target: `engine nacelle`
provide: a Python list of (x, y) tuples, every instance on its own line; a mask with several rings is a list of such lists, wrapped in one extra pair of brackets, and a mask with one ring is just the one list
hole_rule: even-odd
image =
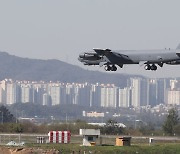
[(176, 61), (167, 62), (166, 64), (173, 65), (180, 65), (180, 60), (176, 60)]
[(98, 53), (82, 53), (84, 54), (80, 54), (79, 57), (80, 58), (82, 58), (84, 60), (98, 60), (102, 58), (96, 54)]

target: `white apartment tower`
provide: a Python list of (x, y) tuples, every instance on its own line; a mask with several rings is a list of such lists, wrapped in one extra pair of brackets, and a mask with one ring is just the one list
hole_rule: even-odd
[(51, 98), (51, 101), (52, 105), (59, 105), (61, 103), (60, 100), (60, 84), (50, 84), (48, 87), (48, 91)]
[(24, 103), (33, 102), (33, 92), (32, 85), (30, 84), (22, 84), (21, 87), (21, 102)]
[(51, 106), (51, 98), (49, 94), (45, 93), (43, 95), (43, 104), (41, 105)]
[(167, 104), (176, 105), (180, 105), (180, 91), (178, 90), (172, 90), (174, 91), (171, 90), (169, 91), (168, 92), (168, 100)]
[(101, 98), (100, 100), (101, 94), (101, 87), (98, 83), (94, 85), (91, 85), (90, 94), (90, 106), (99, 107), (101, 106)]
[(129, 81), (131, 82), (132, 96), (132, 100), (131, 105), (134, 107), (139, 107), (140, 105), (140, 98), (141, 100), (140, 96), (141, 88), (141, 83), (140, 85), (141, 79), (139, 78), (133, 78)]
[(13, 104), (21, 101), (20, 98), (20, 94), (21, 96), (20, 91), (20, 85), (19, 87), (18, 83), (14, 82), (16, 83), (10, 82), (12, 83), (7, 83), (6, 88), (6, 104), (11, 105)]
[(116, 87), (113, 85), (109, 85), (101, 87), (101, 106), (104, 107), (109, 107), (116, 108), (117, 104), (117, 87)]
[(2, 104), (6, 104), (6, 91), (7, 79), (6, 79), (0, 82), (0, 103)]
[(119, 89), (119, 100), (118, 98), (119, 101), (118, 106), (121, 107), (127, 108), (130, 107), (130, 102), (131, 104), (130, 100), (131, 102), (131, 89), (126, 87), (127, 88), (121, 89)]
[(132, 78), (129, 80), (128, 87), (131, 88), (131, 97), (130, 106), (137, 107), (149, 105), (149, 85), (147, 80), (146, 79), (138, 78)]

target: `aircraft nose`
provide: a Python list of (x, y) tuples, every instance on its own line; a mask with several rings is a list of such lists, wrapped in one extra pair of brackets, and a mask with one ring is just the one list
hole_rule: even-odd
[(81, 59), (79, 55), (78, 59), (81, 63), (82, 61), (82, 57)]
[(80, 53), (82, 54), (79, 54), (79, 58), (84, 58), (84, 53)]
[(84, 55), (82, 52), (81, 55), (80, 53), (78, 59), (81, 63), (83, 61)]

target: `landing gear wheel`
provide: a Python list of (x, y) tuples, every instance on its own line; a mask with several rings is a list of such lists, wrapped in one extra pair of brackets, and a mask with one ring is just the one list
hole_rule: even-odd
[(107, 65), (103, 68), (107, 71), (110, 71), (111, 69), (112, 68), (108, 65)]
[(111, 67), (111, 71), (116, 71), (117, 69), (118, 68), (114, 65)]
[(147, 70), (151, 70), (151, 66), (148, 64), (146, 65), (145, 65), (144, 69)]
[(151, 67), (151, 70), (156, 71), (157, 69), (157, 67), (154, 63)]

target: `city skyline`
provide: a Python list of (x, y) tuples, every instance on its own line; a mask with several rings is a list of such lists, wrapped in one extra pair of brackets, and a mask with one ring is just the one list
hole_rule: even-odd
[(131, 107), (152, 106), (152, 107), (160, 104), (171, 105), (180, 105), (180, 80), (174, 79), (146, 79), (137, 77), (135, 78), (131, 78), (127, 80), (127, 85), (123, 88), (118, 87), (113, 84), (107, 84), (75, 83), (48, 82), (40, 81), (42, 82), (34, 81), (14, 81), (11, 79), (5, 79), (0, 82), (0, 103), (10, 105), (17, 103), (26, 103), (30, 102), (35, 104), (51, 106), (63, 104), (73, 104), (90, 107), (94, 107), (117, 108), (122, 107), (127, 108)]

